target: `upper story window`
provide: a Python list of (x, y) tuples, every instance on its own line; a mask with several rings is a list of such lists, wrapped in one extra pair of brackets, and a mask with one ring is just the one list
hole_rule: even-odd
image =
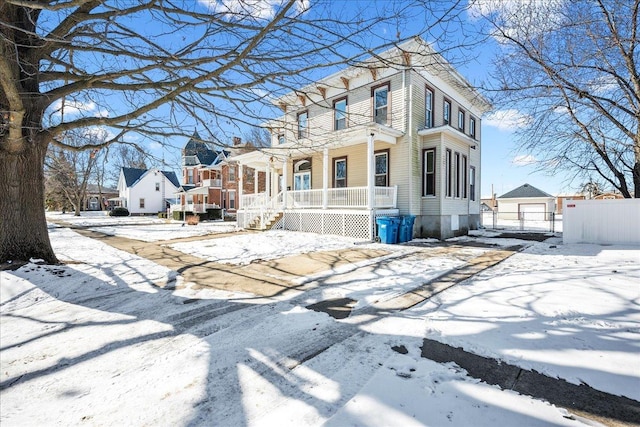
[(425, 127), (430, 128), (434, 126), (433, 121), (433, 106), (434, 94), (431, 89), (427, 87), (425, 94)]
[(389, 89), (389, 82), (383, 85), (373, 89), (373, 107), (374, 109), (373, 114), (374, 118), (374, 122), (380, 124), (387, 124), (388, 120)]
[(193, 184), (194, 182), (194, 170), (192, 169), (187, 169), (187, 184)]
[(281, 145), (285, 143), (285, 138), (284, 134), (278, 134), (277, 139), (278, 146), (279, 145)]
[(236, 170), (235, 166), (231, 165), (230, 164), (228, 171), (228, 178), (230, 182), (234, 182), (236, 179)]
[(161, 183), (157, 182), (155, 184), (155, 191), (160, 191), (160, 184)]
[(443, 124), (446, 125), (450, 125), (451, 121), (451, 102), (445, 99), (444, 101), (443, 108)]
[(304, 112), (299, 113), (297, 117), (298, 129), (298, 138), (307, 138), (308, 136), (308, 111), (304, 111)]
[(469, 135), (473, 138), (475, 139), (476, 137), (476, 122), (475, 118), (471, 117), (470, 116), (469, 129)]
[(334, 130), (339, 130), (346, 129), (347, 123), (347, 98), (336, 100), (333, 102), (334, 112)]
[(465, 130), (465, 113), (463, 110), (459, 109), (458, 110), (458, 129), (462, 132), (466, 131)]

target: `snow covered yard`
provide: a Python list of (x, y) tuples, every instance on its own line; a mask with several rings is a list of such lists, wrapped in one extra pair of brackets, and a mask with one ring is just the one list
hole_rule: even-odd
[[(41, 425), (365, 425), (580, 425), (579, 421), (566, 418), (566, 411), (535, 399), (483, 383), (452, 364), (439, 364), (419, 356), (425, 336), (576, 383), (582, 382), (609, 393), (640, 400), (640, 247), (561, 245), (559, 239), (529, 245), (526, 250), (411, 309), (384, 315), (367, 313), (368, 304), (382, 295), (404, 290), (461, 264), (455, 253), (430, 256), (411, 246), (388, 246), (394, 255), (356, 268), (299, 280), (319, 285), (292, 298), (276, 300), (254, 299), (251, 295), (188, 287), (165, 291), (152, 284), (178, 276), (166, 268), (62, 228), (50, 228), (52, 243), (60, 259), (74, 262), (54, 267), (31, 263), (15, 271), (0, 271), (1, 335), (0, 423), (4, 426)], [(351, 316), (341, 321), (306, 308), (309, 303), (340, 295), (358, 301)], [(215, 239), (231, 254), (242, 253), (245, 259), (264, 258), (261, 237), (248, 244), (237, 235)], [(291, 248), (278, 256), (300, 252), (299, 235), (278, 236), (279, 246)], [(326, 236), (305, 235), (305, 250), (326, 250)], [(194, 254), (203, 247), (201, 241), (181, 244), (180, 250)], [(486, 238), (487, 242), (511, 245), (515, 241)], [(467, 256), (482, 252), (480, 248), (464, 248)], [(393, 350), (393, 346), (405, 346), (406, 355)]]

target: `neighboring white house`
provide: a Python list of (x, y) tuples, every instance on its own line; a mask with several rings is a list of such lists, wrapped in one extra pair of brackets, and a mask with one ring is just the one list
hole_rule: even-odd
[(179, 186), (179, 182), (175, 173), (171, 171), (164, 171), (154, 168), (148, 170), (132, 168), (121, 168), (118, 184), (119, 200), (121, 206), (126, 207), (132, 215), (156, 214), (160, 212), (165, 212), (168, 205), (174, 198)]
[(266, 192), (258, 195), (239, 195), (242, 201), (238, 213), (238, 226), (243, 227), (273, 223), (275, 228), (374, 238), (376, 218), (382, 216), (412, 215), (416, 217), (412, 236), (444, 238), (464, 234), (480, 225), (480, 189), (481, 116), (490, 109), (489, 103), (441, 56), (420, 38), (413, 38), (356, 66), (350, 67), (275, 100), (285, 115), (265, 124), (273, 134), (271, 148), (234, 157), (241, 167), (248, 166), (266, 172)]
[(555, 213), (555, 197), (528, 184), (525, 184), (517, 188), (504, 194), (497, 198), (497, 211), (500, 219), (510, 220), (543, 221), (549, 221), (552, 213)]

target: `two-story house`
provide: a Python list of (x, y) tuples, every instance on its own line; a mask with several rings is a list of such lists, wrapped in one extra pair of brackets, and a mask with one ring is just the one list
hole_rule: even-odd
[(436, 237), (442, 239), (464, 234), (480, 225), (480, 201), (481, 117), (491, 106), (447, 61), (420, 38), (414, 38), (363, 62), (281, 97), (275, 101), (284, 115), (265, 124), (272, 132), (271, 148), (235, 157), (241, 167), (247, 166), (266, 171), (267, 191), (262, 195), (241, 196), (242, 208), (238, 213), (239, 227), (276, 221), (275, 228), (306, 231), (374, 239), (376, 218), (380, 216), (411, 215), (416, 216), (412, 236)]
[(181, 186), (178, 193), (179, 203), (172, 206), (172, 211), (185, 212), (189, 214), (200, 214), (209, 213), (213, 216), (212, 211), (222, 210), (225, 214), (234, 215), (239, 206), (238, 193), (238, 186), (242, 180), (245, 194), (264, 190), (264, 174), (250, 169), (244, 170), (244, 180), (238, 176), (238, 167), (233, 156), (239, 153), (252, 150), (252, 145), (242, 143), (241, 138), (234, 138), (232, 146), (218, 149), (202, 140), (196, 131), (193, 136), (185, 145), (182, 151), (182, 169), (184, 185)]
[(172, 171), (162, 171), (156, 168), (146, 169), (131, 168), (121, 167), (117, 188), (119, 193), (119, 197), (111, 200), (116, 202), (118, 206), (126, 207), (132, 215), (147, 215), (161, 213), (165, 213), (169, 202), (180, 186), (177, 175)]

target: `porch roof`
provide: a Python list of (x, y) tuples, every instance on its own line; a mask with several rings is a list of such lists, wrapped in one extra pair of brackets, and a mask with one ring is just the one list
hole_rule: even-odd
[(269, 163), (275, 161), (281, 162), (290, 157), (301, 155), (309, 155), (327, 149), (332, 149), (345, 147), (367, 143), (369, 135), (373, 135), (374, 142), (390, 144), (396, 144), (398, 138), (404, 135), (404, 132), (393, 128), (375, 123), (371, 123), (365, 126), (359, 126), (339, 131), (329, 133), (327, 137), (320, 139), (313, 138), (300, 142), (297, 141), (274, 146), (233, 157), (239, 163), (254, 168), (264, 167)]

